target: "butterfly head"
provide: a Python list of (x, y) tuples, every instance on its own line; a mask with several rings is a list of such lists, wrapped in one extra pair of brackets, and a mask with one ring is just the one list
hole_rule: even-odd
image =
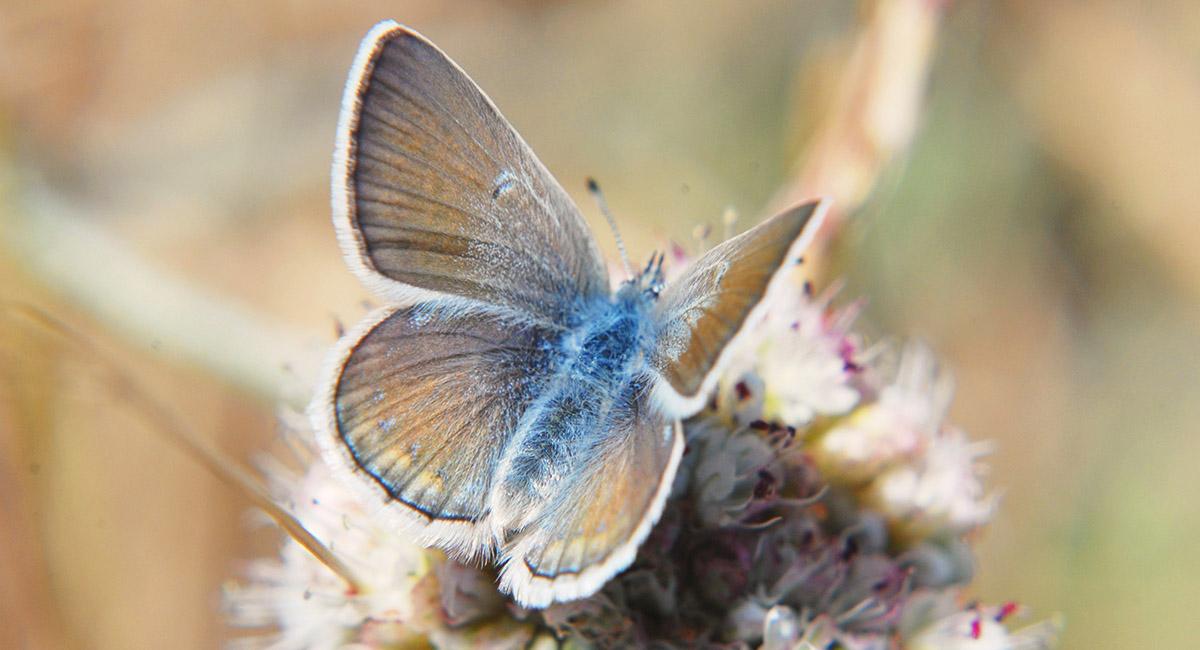
[(644, 268), (631, 278), (623, 282), (618, 291), (618, 296), (627, 299), (639, 299), (652, 302), (657, 299), (665, 287), (663, 268), (664, 255), (660, 253), (652, 255)]

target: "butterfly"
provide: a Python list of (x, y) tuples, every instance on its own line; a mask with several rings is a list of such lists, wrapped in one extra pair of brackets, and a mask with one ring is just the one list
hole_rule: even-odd
[(409, 28), (387, 20), (368, 32), (354, 60), (343, 97), (332, 175), (332, 206), (337, 237), (350, 269), (388, 305), (373, 312), (340, 339), (328, 357), (310, 413), (325, 458), (348, 481), (364, 492), (405, 534), (461, 560), (494, 560), (500, 564), (499, 588), (532, 609), (591, 595), (630, 564), (664, 508), (685, 446), (681, 420), (704, 408), (735, 338), (762, 315), (765, 297), (811, 239), (824, 211), (819, 201), (795, 207), (709, 250), (667, 286), (660, 255), (612, 291), (602, 255), (581, 214), (566, 193), (477, 85), (436, 46)]

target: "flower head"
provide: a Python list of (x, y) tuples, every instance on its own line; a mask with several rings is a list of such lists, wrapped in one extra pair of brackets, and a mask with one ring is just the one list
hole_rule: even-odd
[(949, 375), (940, 369), (930, 350), (922, 344), (910, 344), (904, 349), (894, 378), (877, 389), (877, 396), (815, 437), (812, 445), (814, 456), (830, 480), (851, 484), (864, 482), (895, 463), (916, 457), (924, 451), (938, 434), (953, 394), (953, 383)]
[(860, 339), (849, 331), (859, 307), (830, 310), (830, 304), (837, 293), (836, 287), (814, 298), (810, 284), (796, 279), (787, 290), (778, 292), (762, 320), (737, 345), (732, 354), (732, 359), (722, 379), (718, 404), (742, 424), (759, 419), (799, 428), (811, 424), (817, 417), (844, 415), (860, 402), (862, 392), (857, 384), (865, 354)]
[(905, 632), (906, 637), (904, 647), (913, 650), (1042, 650), (1054, 647), (1061, 625), (1057, 620), (1044, 621), (1018, 629), (1012, 629), (1011, 622), (1023, 613), (1017, 604), (1011, 602), (996, 606), (973, 605), (965, 608), (959, 607), (945, 597), (932, 595), (915, 604), (908, 625), (913, 628)]
[(885, 471), (871, 482), (865, 495), (866, 502), (883, 513), (908, 538), (946, 537), (960, 535), (989, 521), (993, 515), (998, 499), (996, 495), (986, 493), (982, 483), (983, 468), (978, 461), (991, 449), (987, 444), (969, 441), (961, 431), (950, 428), (931, 440), (925, 454), (913, 462), (899, 465)]
[(736, 353), (713, 405), (684, 423), (687, 447), (663, 515), (631, 565), (592, 596), (535, 611), (522, 609), (497, 590), (495, 570), (462, 565), (399, 537), (301, 445), (300, 472), (278, 462), (267, 465), (278, 498), (362, 578), (362, 589), (353, 592), (295, 542), (285, 542), (278, 556), (251, 564), (244, 584), (227, 591), (232, 623), (275, 632), (246, 638), (247, 644), (283, 648), (387, 648), (423, 644), (439, 647), (685, 647), (718, 645), (786, 650), (837, 647), (860, 650), (903, 648), (1045, 648), (1053, 637), (1047, 624), (1010, 632), (1004, 609), (964, 608), (958, 603), (974, 566), (967, 534), (991, 519), (997, 500), (985, 489), (982, 457), (988, 449), (944, 421), (953, 384), (925, 346), (908, 346), (890, 373), (878, 348), (868, 350), (850, 328), (855, 310), (831, 307), (832, 291), (815, 300), (801, 290), (775, 303)]
[(231, 625), (265, 633), (242, 637), (239, 643), (247, 647), (292, 648), (388, 648), (425, 647), (429, 641), (447, 648), (468, 645), (481, 648), (521, 647), (535, 638), (535, 628), (508, 615), (508, 604), (495, 588), (495, 574), (446, 560), (442, 553), (425, 549), (397, 535), (319, 460), (308, 442), (298, 446), (300, 471), (280, 461), (268, 462), (265, 467), (277, 499), (347, 564), (361, 583), (359, 590), (349, 589), (346, 583), (300, 545), (289, 539), (284, 541), (277, 557), (254, 561), (246, 570), (246, 581), (226, 588), (225, 603)]

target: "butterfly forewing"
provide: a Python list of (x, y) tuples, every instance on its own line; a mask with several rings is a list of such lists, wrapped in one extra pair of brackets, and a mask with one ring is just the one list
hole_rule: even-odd
[(823, 204), (814, 202), (796, 207), (772, 218), (750, 230), (713, 248), (686, 269), (682, 277), (667, 287), (655, 308), (658, 341), (650, 362), (663, 380), (655, 387), (655, 402), (665, 411), (680, 418), (698, 411), (711, 391), (720, 362), (731, 341), (743, 328), (763, 301), (770, 285), (784, 267), (789, 266), (806, 246), (820, 220)]
[(495, 314), (454, 311), (426, 303), (391, 311), (385, 310), (364, 322), (360, 331), (348, 336), (342, 352), (330, 370), (332, 392), (321, 399), (332, 405), (320, 414), (324, 446), (337, 463), (420, 534), (425, 542), (469, 555), (480, 554), (490, 545), (488, 498), (497, 460), (523, 413), (551, 375), (553, 359), (546, 344), (550, 333), (530, 324), (517, 323)]
[(341, 243), (353, 267), (373, 289), (401, 304), (438, 295), (474, 301), (550, 322), (559, 322), (576, 301), (607, 297), (608, 285), (603, 260), (582, 217), (565, 192), (479, 88), (457, 65), (421, 36), (395, 23), (382, 23), (363, 42), (346, 90), (333, 175), (335, 220)]

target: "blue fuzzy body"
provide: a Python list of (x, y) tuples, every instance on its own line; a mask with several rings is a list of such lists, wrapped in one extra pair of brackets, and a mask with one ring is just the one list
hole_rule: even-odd
[(638, 405), (651, 378), (647, 359), (656, 339), (651, 311), (658, 293), (637, 280), (625, 283), (611, 299), (584, 305), (571, 320), (578, 324), (554, 343), (559, 364), (545, 391), (526, 411), (502, 467), (500, 494), (504, 502), (500, 509), (508, 513), (504, 528), (521, 528), (524, 519), (537, 513), (544, 502), (558, 492), (566, 477), (576, 476), (581, 468), (628, 431), (612, 424)]

